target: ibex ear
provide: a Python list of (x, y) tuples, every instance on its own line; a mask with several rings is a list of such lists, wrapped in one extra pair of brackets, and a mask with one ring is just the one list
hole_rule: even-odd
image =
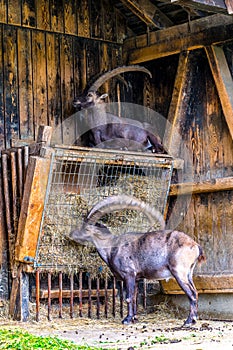
[(98, 98), (101, 100), (103, 100), (109, 96), (107, 95), (109, 94), (105, 93), (103, 94)]

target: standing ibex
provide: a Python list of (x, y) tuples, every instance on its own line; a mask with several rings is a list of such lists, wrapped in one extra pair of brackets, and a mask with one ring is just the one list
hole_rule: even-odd
[[(128, 324), (136, 319), (136, 299), (137, 289), (136, 284), (137, 280), (142, 278), (151, 279), (168, 279), (173, 276), (188, 298), (190, 303), (190, 313), (184, 325), (189, 326), (195, 323), (197, 318), (197, 307), (198, 295), (192, 279), (193, 271), (196, 263), (204, 261), (205, 257), (201, 247), (185, 233), (174, 230), (164, 230), (164, 219), (160, 213), (147, 204), (133, 197), (122, 195), (107, 198), (95, 205), (89, 213), (81, 228), (73, 230), (70, 234), (70, 238), (83, 245), (86, 241), (94, 244), (100, 256), (109, 267), (114, 275), (125, 282), (126, 288), (126, 300), (128, 304), (128, 313), (126, 317), (122, 322)], [(112, 234), (105, 226), (97, 223), (100, 218), (107, 213), (124, 208), (139, 210), (145, 214), (149, 220), (152, 227), (156, 221), (160, 223), (161, 230), (142, 233), (131, 232), (116, 236)]]
[[(84, 95), (77, 97), (73, 102), (74, 107), (78, 110), (84, 109), (87, 110), (84, 117), (86, 125), (87, 133), (82, 138), (83, 142), (83, 146), (94, 147), (102, 144), (102, 147), (109, 147), (109, 141), (115, 140), (111, 143), (110, 147), (114, 148), (118, 148), (119, 144), (125, 148), (131, 148), (131, 150), (146, 150), (150, 150), (154, 153), (166, 153), (166, 152), (158, 135), (154, 135), (150, 124), (131, 119), (121, 118), (113, 114), (106, 112), (104, 100), (108, 97), (107, 93), (100, 95), (97, 90), (108, 80), (122, 73), (131, 72), (143, 72), (147, 74), (151, 77), (150, 71), (144, 67), (134, 65), (132, 66), (124, 66), (116, 68), (104, 74), (95, 81)], [(124, 141), (119, 143), (119, 139)]]

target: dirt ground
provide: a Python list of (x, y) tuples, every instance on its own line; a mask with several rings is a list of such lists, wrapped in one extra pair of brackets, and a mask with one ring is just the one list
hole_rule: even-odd
[(158, 309), (152, 313), (146, 313), (142, 311), (139, 314), (139, 322), (128, 326), (122, 325), (120, 315), (114, 318), (104, 319), (102, 316), (101, 320), (76, 317), (75, 319), (62, 318), (64, 319), (54, 318), (50, 322), (43, 316), (38, 323), (33, 319), (26, 323), (11, 321), (5, 318), (0, 318), (0, 327), (4, 327), (13, 329), (18, 328), (24, 329), (34, 334), (41, 335), (54, 335), (64, 339), (72, 340), (77, 344), (83, 345), (86, 344), (99, 347), (103, 349), (126, 349), (130, 350), (137, 349), (144, 349), (175, 350), (181, 349), (192, 350), (218, 350), (222, 349), (226, 350), (233, 349), (233, 322), (199, 319), (196, 325), (191, 328), (181, 328), (187, 312), (175, 316), (173, 310), (169, 309), (168, 305), (165, 307), (160, 305)]

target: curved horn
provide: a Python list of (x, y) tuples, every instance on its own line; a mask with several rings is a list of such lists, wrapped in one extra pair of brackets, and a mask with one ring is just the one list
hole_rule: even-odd
[(95, 224), (100, 218), (106, 214), (116, 210), (126, 209), (130, 209), (135, 210), (142, 212), (147, 217), (152, 227), (154, 225), (155, 221), (159, 222), (161, 229), (165, 229), (165, 222), (162, 214), (157, 210), (150, 205), (134, 197), (126, 195), (117, 195), (115, 196), (111, 196), (99, 202), (95, 205), (93, 207), (89, 212), (86, 219), (86, 224)]
[(89, 91), (97, 91), (99, 88), (101, 86), (108, 80), (113, 77), (122, 73), (134, 71), (140, 71), (149, 74), (150, 77), (152, 77), (152, 75), (150, 71), (144, 67), (137, 65), (133, 65), (129, 66), (126, 66), (118, 67), (112, 70), (105, 73), (95, 81), (92, 85), (88, 90)]

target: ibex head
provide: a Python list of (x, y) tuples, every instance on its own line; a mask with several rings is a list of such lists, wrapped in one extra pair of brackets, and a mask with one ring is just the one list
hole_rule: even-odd
[(133, 66), (125, 66), (119, 67), (105, 73), (94, 82), (88, 90), (87, 94), (85, 95), (80, 96), (73, 101), (73, 104), (75, 108), (81, 109), (85, 109), (89, 107), (95, 106), (104, 102), (104, 101), (108, 95), (107, 93), (100, 95), (97, 90), (108, 80), (120, 74), (128, 72), (136, 72), (138, 71), (143, 72), (147, 74), (151, 77), (152, 77), (151, 72), (147, 69), (144, 67), (136, 65), (131, 65)]

